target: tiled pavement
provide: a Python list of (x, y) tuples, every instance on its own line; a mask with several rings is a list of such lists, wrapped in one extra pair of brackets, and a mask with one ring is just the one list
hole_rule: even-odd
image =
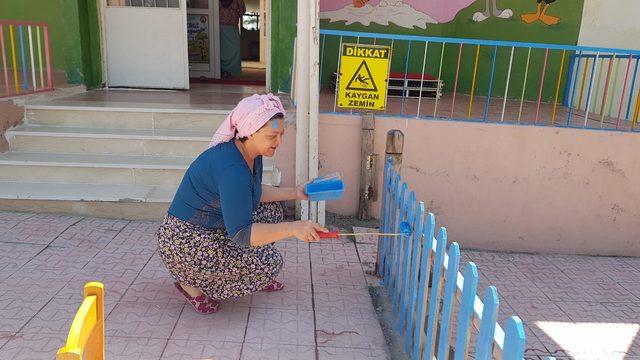
[(220, 313), (204, 316), (194, 312), (173, 287), (173, 282), (157, 255), (154, 234), (159, 223), (88, 218), (73, 216), (0, 212), (0, 359), (54, 359), (56, 350), (63, 344), (73, 316), (82, 300), (82, 286), (89, 281), (103, 281), (106, 289), (106, 330), (108, 359), (364, 359), (388, 359), (385, 341), (367, 289), (367, 282), (355, 247), (351, 241), (332, 241), (311, 245), (293, 240), (284, 241), (278, 244), (285, 258), (285, 266), (279, 278), (287, 285), (284, 291), (272, 293), (259, 293), (234, 301), (224, 301)]
[[(288, 285), (283, 292), (257, 294), (232, 302), (227, 300), (219, 313), (207, 316), (195, 314), (173, 288), (172, 281), (155, 252), (154, 232), (158, 223), (86, 218), (72, 216), (0, 212), (0, 359), (53, 359), (56, 349), (64, 344), (66, 331), (80, 302), (83, 284), (94, 279), (106, 285), (107, 341), (108, 359), (383, 359), (390, 356), (366, 286), (376, 280), (363, 272), (371, 268), (375, 249), (372, 239), (358, 238), (357, 248), (349, 241), (332, 241), (309, 245), (291, 240), (279, 244), (287, 262), (280, 278)], [(518, 314), (525, 322), (527, 337), (526, 359), (541, 359), (550, 353), (560, 359), (640, 359), (640, 259), (554, 255), (550, 256), (463, 251), (463, 263), (472, 259), (479, 267), (481, 290), (491, 283), (499, 289), (501, 322), (508, 316)]]

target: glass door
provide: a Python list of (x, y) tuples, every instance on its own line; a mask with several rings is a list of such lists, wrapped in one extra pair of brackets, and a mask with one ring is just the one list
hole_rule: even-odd
[(219, 78), (219, 37), (218, 0), (187, 0), (187, 38), (188, 48), (189, 76), (192, 78)]

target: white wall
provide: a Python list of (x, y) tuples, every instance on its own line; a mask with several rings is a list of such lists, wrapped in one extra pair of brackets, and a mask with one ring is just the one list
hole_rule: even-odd
[(640, 21), (638, 21), (640, 14), (640, 1), (636, 0), (617, 0), (613, 1), (593, 0), (584, 0), (584, 9), (578, 44), (583, 45), (606, 47), (640, 49)]
[[(640, 50), (640, 22), (637, 18), (640, 14), (640, 0), (617, 0), (613, 1), (593, 0), (584, 0), (584, 9), (579, 38), (577, 45)], [(610, 83), (608, 90), (605, 111), (605, 116), (616, 118), (620, 109), (620, 101), (623, 100), (621, 118), (625, 121), (630, 96), (632, 96), (630, 118), (633, 118), (634, 108), (640, 91), (640, 83), (636, 81), (632, 90), (630, 89), (635, 65), (635, 60), (631, 62), (631, 66), (627, 74), (629, 62), (627, 55), (620, 59), (616, 53), (617, 59), (612, 63)], [(610, 59), (600, 59), (595, 73), (590, 105), (590, 114), (601, 114), (601, 105), (604, 92)], [(592, 72), (593, 58), (587, 64), (584, 60), (579, 68), (573, 70), (578, 72), (577, 81), (578, 89), (574, 95), (574, 106), (584, 110), (588, 101), (588, 87)], [(587, 65), (585, 90), (581, 92), (584, 65)], [(622, 88), (625, 80), (627, 76), (627, 84), (624, 93)], [(583, 93), (582, 100), (579, 93)], [(612, 55), (609, 53), (600, 55)]]

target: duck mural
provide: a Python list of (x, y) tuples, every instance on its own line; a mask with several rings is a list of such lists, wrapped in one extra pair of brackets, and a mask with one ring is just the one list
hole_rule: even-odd
[(492, 17), (507, 19), (513, 17), (513, 11), (509, 9), (498, 9), (496, 0), (320, 0), (320, 18), (329, 20), (333, 22), (340, 21), (345, 21), (347, 25), (358, 23), (368, 26), (372, 23), (386, 26), (391, 22), (399, 26), (410, 28), (418, 27), (424, 29), (430, 24), (447, 23), (454, 19), (459, 12), (477, 1), (482, 1), (485, 6), (484, 12), (477, 12), (472, 16), (473, 21), (480, 22)]

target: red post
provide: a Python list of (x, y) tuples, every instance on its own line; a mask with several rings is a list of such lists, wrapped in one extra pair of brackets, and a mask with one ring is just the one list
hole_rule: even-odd
[(5, 86), (6, 96), (10, 96), (10, 91), (7, 62), (5, 50), (4, 35), (3, 30), (4, 24), (0, 22), (0, 46), (2, 55), (3, 67), (4, 78), (5, 82)]
[(45, 52), (46, 61), (47, 75), (47, 89), (51, 90), (53, 87), (52, 73), (50, 55), (50, 47), (49, 40), (48, 27), (49, 26), (45, 25), (43, 26), (44, 30), (44, 34)]

